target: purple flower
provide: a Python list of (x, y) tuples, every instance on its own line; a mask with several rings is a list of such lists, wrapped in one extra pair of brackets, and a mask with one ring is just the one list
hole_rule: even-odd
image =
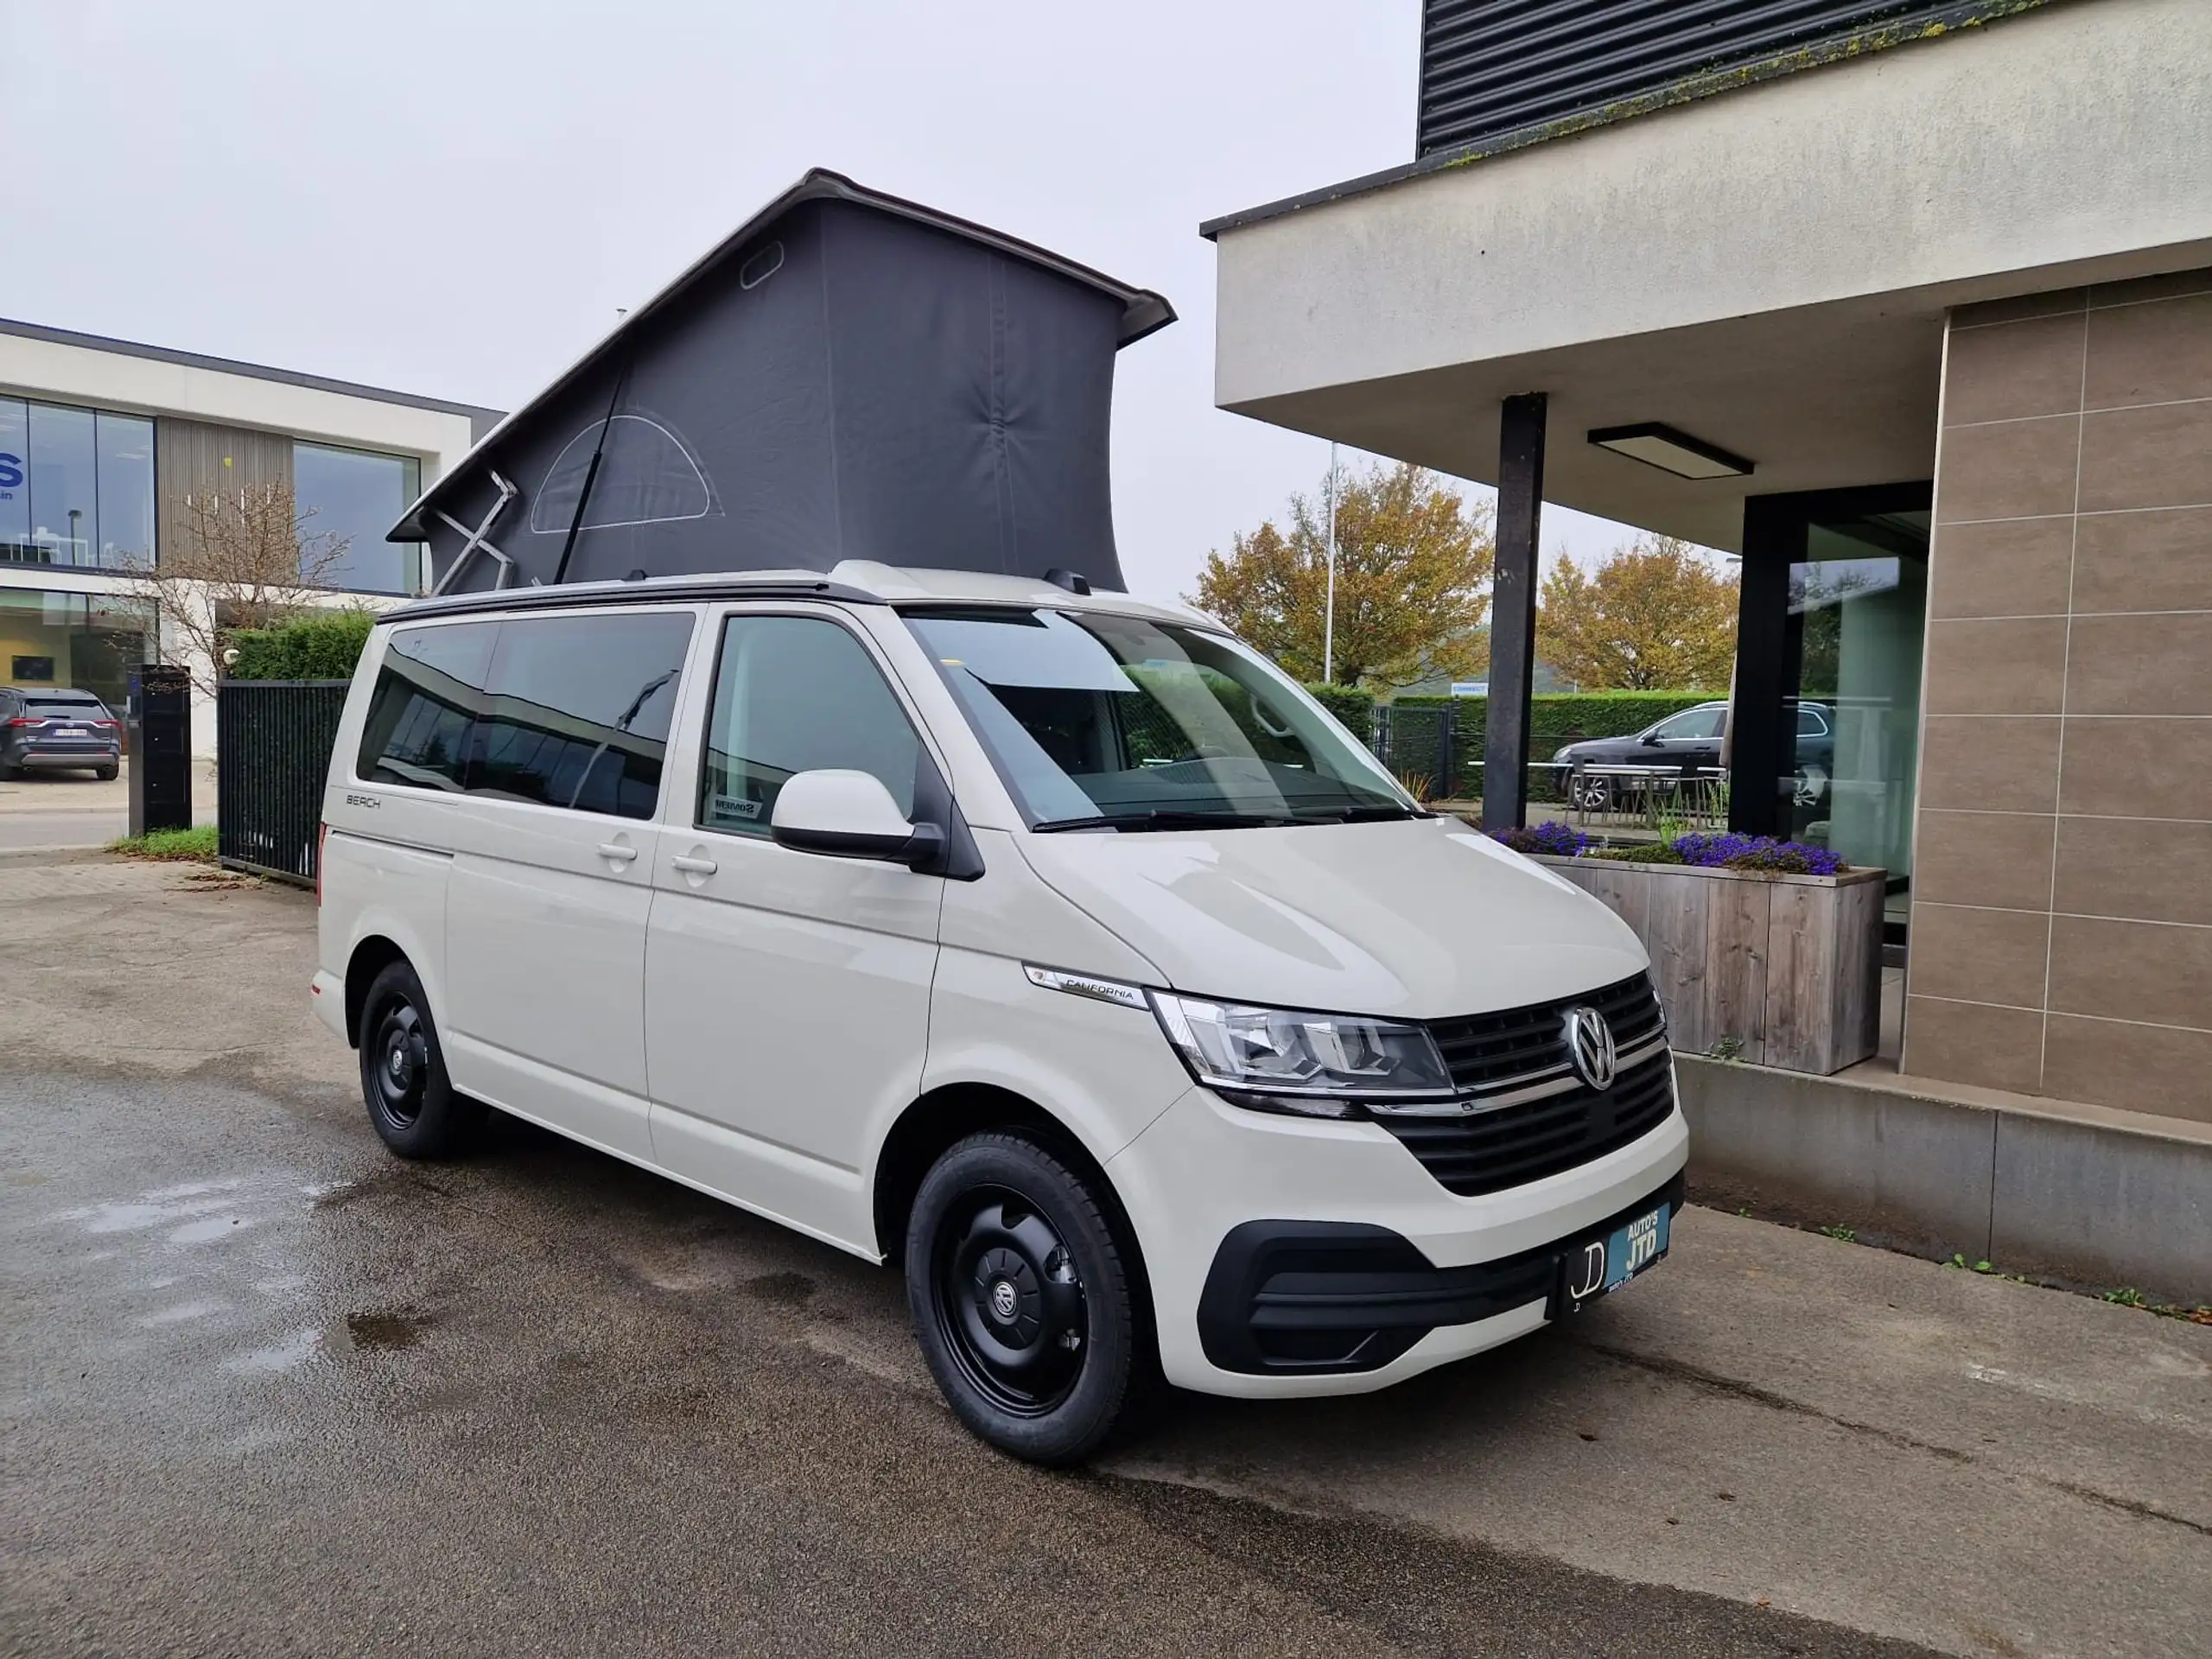
[(1843, 861), (1831, 850), (1799, 842), (1732, 832), (1717, 833), (1691, 832), (1677, 837), (1671, 845), (1686, 864), (1710, 868), (1724, 868), (1772, 874), (1834, 875), (1844, 868)]
[(1514, 851), (1526, 855), (1542, 855), (1572, 858), (1580, 854), (1592, 842), (1586, 833), (1560, 821), (1547, 821), (1533, 826), (1488, 831), (1491, 837)]

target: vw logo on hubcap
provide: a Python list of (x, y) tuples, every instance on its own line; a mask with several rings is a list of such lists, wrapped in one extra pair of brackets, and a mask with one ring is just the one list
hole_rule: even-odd
[(991, 1286), (989, 1293), (990, 1308), (995, 1317), (1002, 1321), (1009, 1321), (1014, 1317), (1018, 1305), (1018, 1295), (1015, 1286), (1008, 1280), (1000, 1279)]
[(1568, 1010), (1565, 1016), (1563, 1034), (1575, 1072), (1594, 1090), (1610, 1087), (1616, 1072), (1618, 1057), (1614, 1037), (1605, 1019), (1596, 1008), (1580, 1005)]

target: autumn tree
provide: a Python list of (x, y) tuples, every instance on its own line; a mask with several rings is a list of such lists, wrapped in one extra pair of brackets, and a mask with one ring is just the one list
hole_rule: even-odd
[(237, 631), (268, 627), (313, 606), (329, 588), (327, 576), (349, 546), (348, 537), (312, 531), (313, 509), (300, 510), (289, 485), (273, 483), (225, 491), (194, 492), (180, 504), (179, 533), (165, 540), (157, 561), (143, 559), (124, 567), (136, 594), (151, 607), (200, 689), (212, 694), (230, 638)]
[(1727, 686), (1733, 658), (1738, 601), (1738, 575), (1717, 571), (1692, 543), (1669, 537), (1648, 536), (1616, 550), (1592, 575), (1562, 557), (1542, 583), (1537, 627), (1537, 654), (1565, 678), (1586, 690), (1719, 690)]
[[(1487, 504), (1468, 505), (1449, 482), (1416, 466), (1403, 464), (1338, 474), (1333, 678), (1338, 683), (1391, 690), (1433, 677), (1463, 677), (1481, 667), (1493, 550)], [(1250, 533), (1236, 535), (1230, 555), (1210, 551), (1192, 602), (1217, 617), (1299, 678), (1317, 682), (1324, 678), (1325, 626), (1328, 601), (1329, 507), (1325, 488), (1319, 497), (1292, 496), (1287, 531), (1270, 518)]]

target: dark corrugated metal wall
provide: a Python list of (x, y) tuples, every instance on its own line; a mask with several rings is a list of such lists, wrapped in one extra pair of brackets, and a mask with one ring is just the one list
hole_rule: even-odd
[(1424, 0), (1418, 140), (1419, 154), (1488, 141), (1652, 95), (1707, 72), (1767, 60), (1785, 53), (1974, 9), (1956, 0)]

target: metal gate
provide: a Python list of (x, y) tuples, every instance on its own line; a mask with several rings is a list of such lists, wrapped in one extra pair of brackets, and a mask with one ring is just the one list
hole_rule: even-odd
[(350, 681), (224, 681), (218, 690), (218, 851), (222, 865), (308, 885), (315, 880), (323, 792), (334, 741)]

